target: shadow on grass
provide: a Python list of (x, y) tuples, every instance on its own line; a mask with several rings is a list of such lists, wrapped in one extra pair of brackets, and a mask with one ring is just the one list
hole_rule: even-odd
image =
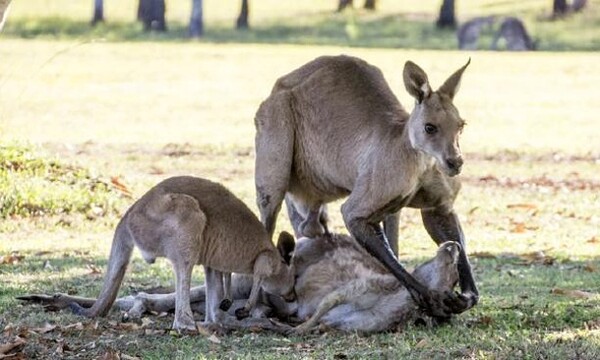
[[(448, 49), (456, 49), (454, 31), (438, 30), (430, 19), (414, 19), (406, 15), (395, 15), (357, 21), (343, 16), (331, 17), (329, 13), (311, 17), (308, 21), (289, 25), (284, 21), (268, 24), (258, 24), (248, 31), (237, 31), (228, 24), (218, 24), (207, 29), (201, 41), (211, 43), (305, 44), (391, 48)], [(187, 24), (170, 22), (168, 31), (164, 33), (143, 32), (141, 24), (133, 22), (110, 22), (91, 27), (89, 22), (57, 17), (47, 18), (14, 18), (4, 29), (4, 36), (28, 39), (63, 39), (90, 40), (101, 39), (114, 42), (125, 41), (143, 42), (148, 41), (187, 41)]]

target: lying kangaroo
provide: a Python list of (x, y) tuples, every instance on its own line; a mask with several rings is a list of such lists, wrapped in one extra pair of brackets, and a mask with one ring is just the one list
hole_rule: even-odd
[[(238, 317), (245, 317), (257, 303), (261, 287), (267, 292), (282, 295), (286, 298), (293, 300), (294, 277), (292, 268), (287, 264), (273, 244), (261, 223), (246, 205), (220, 184), (194, 177), (172, 177), (158, 184), (131, 206), (117, 226), (108, 263), (108, 268), (101, 293), (91, 308), (83, 308), (75, 302), (72, 307), (76, 313), (90, 317), (103, 316), (107, 313), (115, 300), (134, 246), (138, 246), (146, 262), (153, 263), (157, 257), (167, 257), (172, 264), (176, 277), (176, 293), (174, 329), (196, 329), (190, 305), (190, 283), (193, 265), (204, 264), (207, 294), (205, 323), (223, 322), (227, 320), (219, 311), (220, 303), (230, 291), (229, 284), (224, 284), (228, 273), (253, 274), (252, 290), (245, 307), (237, 312)], [(281, 233), (278, 245), (283, 250), (293, 240), (290, 234)]]
[[(395, 325), (404, 324), (424, 317), (406, 289), (375, 259), (367, 254), (351, 237), (336, 235), (331, 237), (311, 238), (304, 238), (299, 241), (294, 258), (298, 270), (295, 289), (297, 296), (298, 307), (297, 314), (299, 318), (308, 320), (294, 329), (294, 333), (305, 333), (319, 323), (345, 331), (377, 332), (392, 329)], [(460, 247), (459, 243), (450, 241), (441, 244), (434, 258), (417, 267), (412, 275), (430, 289), (441, 291), (452, 291), (458, 280), (457, 264)], [(324, 255), (314, 264), (314, 255), (318, 251)]]
[[(292, 260), (296, 278), (297, 303), (289, 303), (274, 295), (261, 297), (256, 316), (276, 316), (283, 321), (295, 317), (309, 321), (294, 329), (284, 324), (258, 319), (243, 319), (251, 323), (241, 322), (230, 324), (230, 328), (258, 327), (284, 333), (304, 333), (319, 322), (340, 330), (370, 332), (392, 330), (397, 326), (419, 319), (428, 320), (417, 307), (405, 288), (376, 260), (362, 249), (354, 239), (345, 235), (327, 235), (314, 238), (303, 238), (298, 240)], [(458, 242), (446, 242), (439, 247), (436, 257), (420, 266), (413, 272), (414, 276), (430, 288), (441, 290), (451, 290), (459, 279), (456, 266), (459, 249)], [(163, 312), (173, 310), (175, 306), (175, 294), (150, 294), (140, 293), (134, 296), (128, 296), (118, 299), (115, 303), (120, 309), (126, 311), (133, 317), (139, 317), (145, 312)], [(72, 301), (84, 305), (93, 303), (93, 299), (89, 299), (62, 294), (52, 296), (40, 295), (29, 295), (18, 298), (40, 302), (50, 309), (63, 309)], [(247, 276), (234, 274), (232, 281), (232, 296), (236, 303), (244, 303), (251, 292), (252, 282)], [(191, 301), (194, 309), (204, 312), (206, 296), (205, 285), (191, 289)], [(291, 246), (287, 251), (294, 250)]]
[[(459, 136), (465, 124), (452, 102), (467, 64), (452, 74), (437, 91), (432, 91), (426, 73), (413, 62), (406, 62), (403, 73), (405, 87), (417, 102), (410, 115), (401, 106), (378, 69), (357, 58), (345, 56), (317, 58), (278, 80), (269, 96), (261, 105), (256, 115), (256, 153), (255, 180), (261, 219), (271, 236), (274, 232), (277, 214), (285, 197), (292, 225), (297, 237), (304, 236), (312, 237), (327, 232), (324, 204), (348, 196), (341, 209), (344, 221), (349, 231), (367, 251), (385, 265), (409, 291), (419, 305), (435, 316), (446, 317), (469, 309), (478, 302), (478, 292), (466, 253), (464, 234), (452, 206), (461, 185), (456, 177), (463, 163), (459, 145)], [(403, 268), (397, 259), (398, 214), (400, 209), (407, 206), (421, 209), (423, 223), (436, 244), (454, 240), (461, 245), (458, 264), (462, 294), (428, 289)], [(379, 226), (383, 220), (385, 234)]]

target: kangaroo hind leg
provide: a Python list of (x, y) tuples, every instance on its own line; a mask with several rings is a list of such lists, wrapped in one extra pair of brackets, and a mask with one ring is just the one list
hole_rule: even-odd
[(294, 119), (291, 102), (291, 97), (288, 92), (281, 92), (270, 95), (272, 96), (261, 104), (255, 118), (256, 130), (255, 146), (256, 152), (255, 179), (257, 203), (262, 221), (271, 237), (274, 233), (276, 223), (276, 219), (289, 184), (292, 168), (294, 136), (293, 123)]

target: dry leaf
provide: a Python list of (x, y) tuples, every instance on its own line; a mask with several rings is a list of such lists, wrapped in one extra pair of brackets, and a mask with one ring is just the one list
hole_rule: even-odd
[(120, 360), (120, 356), (119, 355), (116, 351), (111, 349), (111, 350), (106, 351), (102, 357), (100, 357), (100, 359), (105, 360)]
[(89, 271), (90, 269), (89, 275), (95, 275), (102, 274), (102, 270), (97, 266), (93, 264), (87, 264), (86, 267)]
[(43, 327), (39, 328), (33, 328), (29, 330), (33, 332), (35, 333), (42, 334), (44, 334), (50, 332), (56, 329), (57, 327), (56, 325), (52, 325), (48, 323), (45, 323)]
[(519, 258), (524, 261), (524, 264), (527, 265), (534, 264), (534, 263), (538, 264), (551, 265), (555, 262), (555, 258), (545, 254), (543, 251), (536, 251), (528, 253), (519, 255)]
[(16, 264), (22, 260), (23, 260), (25, 256), (14, 252), (9, 255), (0, 256), (0, 264), (5, 264), (12, 265)]
[(484, 325), (491, 325), (493, 322), (493, 318), (489, 316), (481, 316), (478, 320), (478, 322)]
[(156, 329), (145, 329), (144, 332), (145, 335), (162, 335), (166, 332), (164, 330)]
[(132, 197), (132, 193), (131, 192), (126, 185), (122, 183), (118, 176), (114, 176), (112, 177), (111, 178), (111, 182), (115, 188), (127, 197), (131, 198)]
[(497, 258), (497, 256), (489, 252), (485, 251), (483, 252), (476, 252), (469, 254), (470, 257), (477, 258), (493, 258), (491, 259)]
[(520, 222), (515, 222), (512, 224), (513, 226), (509, 231), (512, 233), (522, 233), (526, 232), (527, 229), (524, 223)]
[(5, 344), (0, 344), (0, 355), (5, 355), (12, 351), (14, 349), (26, 343), (24, 339), (17, 336), (13, 342)]
[(551, 291), (552, 294), (562, 295), (571, 297), (576, 298), (593, 298), (599, 295), (600, 294), (579, 290), (572, 290), (556, 288), (553, 288)]
[(519, 203), (515, 204), (510, 204), (506, 206), (507, 208), (512, 209), (518, 208), (523, 209), (532, 210), (537, 209), (537, 206), (533, 204), (525, 203)]
[(600, 329), (600, 318), (597, 319), (588, 321), (584, 324), (586, 330), (591, 330)]
[(208, 337), (208, 340), (214, 343), (219, 344), (221, 343), (221, 341), (216, 335), (212, 334), (212, 335)]
[(593, 243), (595, 244), (600, 243), (600, 239), (598, 239), (598, 238), (594, 236), (595, 237), (593, 237), (585, 242), (589, 243)]
[(74, 329), (77, 330), (83, 330), (84, 328), (83, 324), (81, 322), (77, 322), (77, 323), (70, 324), (61, 328), (64, 330)]
[(130, 356), (126, 354), (121, 354), (120, 356), (122, 360), (140, 360), (141, 358), (134, 356)]
[(429, 341), (425, 338), (416, 343), (418, 344), (416, 344), (414, 347), (417, 348), (422, 348), (428, 345), (429, 343)]

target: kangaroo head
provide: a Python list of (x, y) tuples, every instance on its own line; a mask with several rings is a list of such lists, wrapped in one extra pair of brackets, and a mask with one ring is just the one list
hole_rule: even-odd
[(455, 176), (460, 172), (463, 161), (459, 145), (459, 136), (465, 123), (461, 118), (457, 109), (453, 104), (453, 99), (459, 87), (461, 76), (470, 62), (470, 58), (467, 63), (448, 78), (442, 86), (436, 91), (432, 91), (426, 74), (420, 67), (410, 61), (406, 62), (403, 73), (404, 83), (408, 93), (416, 99), (416, 104), (407, 124), (407, 130), (412, 147), (433, 157), (441, 170), (450, 176)]
[(438, 249), (436, 256), (434, 258), (419, 266), (413, 272), (414, 276), (430, 289), (442, 291), (453, 289), (458, 281), (459, 277), (457, 265), (461, 246), (457, 242), (449, 241), (441, 244)]
[(282, 296), (287, 301), (294, 301), (296, 297), (294, 289), (295, 281), (295, 272), (291, 260), (295, 246), (295, 242), (292, 235), (284, 231), (280, 233), (277, 245), (278, 252), (278, 256), (270, 261), (272, 268), (271, 275), (266, 276), (263, 285), (263, 290), (268, 293)]

